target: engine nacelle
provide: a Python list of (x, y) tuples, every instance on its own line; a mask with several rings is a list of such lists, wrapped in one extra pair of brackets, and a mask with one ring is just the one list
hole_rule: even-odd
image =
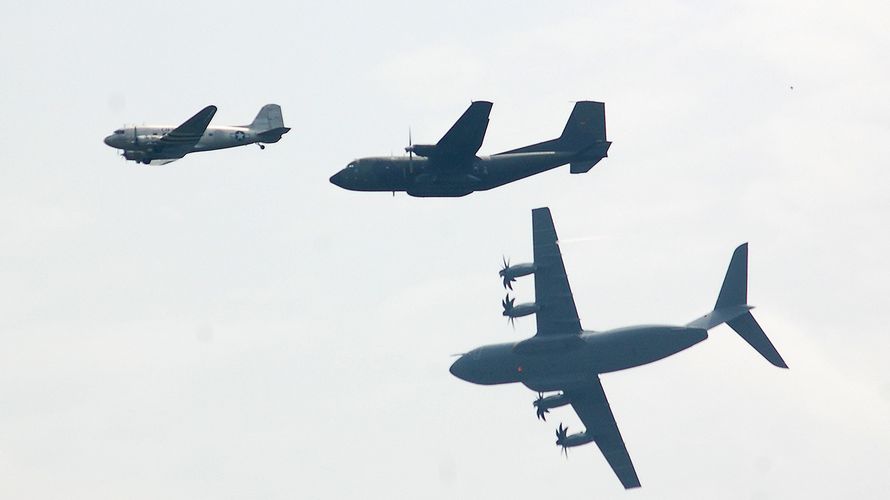
[(429, 157), (434, 155), (437, 151), (437, 147), (434, 145), (415, 144), (405, 148), (405, 151), (411, 153), (424, 157)]
[(124, 158), (128, 160), (137, 161), (137, 162), (142, 161), (148, 157), (147, 152), (140, 150), (125, 150), (123, 154)]
[(522, 264), (511, 265), (507, 266), (500, 271), (499, 274), (503, 278), (512, 280), (518, 277), (526, 276), (534, 273), (536, 269), (535, 263), (520, 263)]
[(560, 394), (542, 397), (533, 402), (533, 405), (540, 410), (543, 411), (567, 405), (571, 403), (571, 401), (565, 394), (561, 393)]
[(573, 447), (583, 445), (594, 441), (594, 437), (592, 435), (588, 435), (586, 431), (584, 432), (578, 433), (566, 436), (557, 440), (556, 444), (565, 448)]
[(525, 303), (514, 305), (510, 302), (504, 310), (502, 314), (507, 317), (512, 318), (516, 318), (530, 315), (536, 313), (540, 308), (534, 303)]
[(504, 267), (499, 271), (499, 275), (502, 277), (504, 287), (512, 290), (512, 284), (517, 278), (535, 273), (536, 267), (534, 263), (524, 263), (510, 266), (508, 261), (504, 258)]
[(562, 447), (564, 452), (568, 448), (585, 444), (594, 441), (594, 436), (586, 431), (584, 432), (568, 435), (568, 428), (560, 424), (560, 425), (556, 432), (556, 438), (557, 436), (556, 444)]

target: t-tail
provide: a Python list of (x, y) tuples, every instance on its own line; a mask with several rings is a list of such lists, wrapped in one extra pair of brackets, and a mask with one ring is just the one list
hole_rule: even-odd
[(747, 291), (748, 245), (746, 243), (739, 246), (734, 252), (715, 306), (711, 312), (691, 322), (687, 326), (709, 330), (721, 324), (726, 323), (770, 363), (781, 368), (789, 368), (783, 359), (753, 316), (750, 311), (754, 307), (747, 304)]
[(574, 174), (586, 173), (603, 158), (607, 156), (608, 150), (611, 144), (606, 137), (605, 106), (603, 102), (587, 101), (577, 101), (562, 133), (559, 138), (527, 146), (502, 153), (503, 154), (541, 152), (549, 152), (572, 153), (576, 157), (570, 161), (570, 172)]
[(288, 132), (290, 128), (284, 126), (282, 112), (280, 106), (276, 104), (268, 104), (263, 106), (253, 121), (249, 126), (247, 127), (256, 132), (260, 142), (267, 143), (272, 143), (277, 142), (281, 139), (282, 135)]

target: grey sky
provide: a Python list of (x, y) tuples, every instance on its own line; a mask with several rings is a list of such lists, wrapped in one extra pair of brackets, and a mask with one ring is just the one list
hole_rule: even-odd
[[(0, 340), (0, 497), (24, 499), (557, 498), (882, 498), (890, 486), (890, 382), (888, 326), (890, 179), (887, 6), (885, 2), (668, 2), (634, 6), (568, 2), (525, 9), (512, 2), (476, 3), (160, 2), (13, 3), (0, 16), (0, 138)], [(791, 369), (775, 370), (725, 326), (714, 330), (707, 342), (660, 363), (604, 376), (602, 380), (644, 488), (625, 494), (594, 446), (572, 449), (565, 461), (552, 441), (557, 422), (583, 428), (569, 408), (555, 410), (546, 425), (534, 419), (533, 393), (520, 386), (477, 387), (451, 377), (449, 354), (533, 334), (533, 320), (520, 319), (514, 332), (500, 316), (501, 285), (497, 273), (502, 253), (520, 261), (531, 256), (530, 208), (549, 205), (563, 240), (564, 257), (584, 327), (595, 330), (636, 323), (686, 323), (711, 308), (734, 246), (750, 241), (750, 303)], [(484, 154), (558, 136), (575, 99), (605, 100), (611, 156), (586, 175), (570, 176), (566, 167), (489, 192), (450, 201), (342, 191), (326, 180), (354, 157), (402, 152), (410, 125), (416, 142), (436, 141), (473, 98), (494, 101)], [(253, 147), (191, 156), (165, 167), (136, 168), (100, 141), (123, 123), (180, 122), (208, 103), (220, 106), (214, 124), (246, 123), (268, 102), (280, 103), (292, 132), (263, 152)], [(532, 299), (532, 283), (520, 282), (518, 300)]]

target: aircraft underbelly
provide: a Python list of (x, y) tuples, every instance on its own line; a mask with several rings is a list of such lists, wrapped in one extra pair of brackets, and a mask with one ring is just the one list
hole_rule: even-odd
[(520, 355), (516, 365), (522, 369), (518, 377), (522, 383), (533, 390), (543, 392), (559, 390), (588, 380), (596, 373), (590, 361), (591, 353), (586, 348), (574, 349), (561, 353), (549, 353)]
[(686, 349), (706, 339), (708, 335), (706, 330), (695, 328), (664, 326), (645, 326), (625, 328), (603, 333), (589, 335), (585, 338), (593, 354), (592, 364), (597, 373), (612, 372), (646, 364), (659, 360)]

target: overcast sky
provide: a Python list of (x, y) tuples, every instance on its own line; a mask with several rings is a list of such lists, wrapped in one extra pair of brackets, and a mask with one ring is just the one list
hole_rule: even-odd
[[(216, 2), (8, 2), (0, 19), (0, 404), (0, 498), (28, 499), (559, 498), (884, 498), (890, 488), (890, 326), (890, 233), (890, 40), (887, 2), (667, 2), (647, 4), (567, 2), (521, 7), (515, 2)], [(515, 331), (500, 316), (500, 258), (531, 259), (531, 208), (552, 209), (583, 327), (596, 330), (641, 323), (683, 324), (711, 309), (734, 246), (750, 241), (750, 298), (756, 316), (792, 369), (774, 369), (725, 325), (711, 331), (711, 339), (665, 361), (601, 377), (644, 488), (625, 493), (594, 445), (571, 449), (566, 461), (554, 444), (554, 427), (584, 428), (569, 407), (554, 410), (546, 424), (534, 418), (533, 393), (520, 385), (481, 387), (450, 376), (451, 355), (488, 343), (520, 340), (535, 333), (532, 318), (518, 319)], [(442, 200), (343, 191), (327, 179), (355, 157), (402, 153), (410, 126), (416, 142), (434, 143), (475, 98), (495, 102), (482, 155), (558, 136), (576, 99), (605, 101), (611, 155), (586, 175), (569, 175), (567, 166), (485, 193)], [(179, 123), (210, 103), (219, 107), (214, 124), (248, 123), (265, 103), (279, 103), (291, 132), (278, 144), (193, 155), (164, 167), (137, 167), (103, 144), (102, 138), (125, 123)], [(532, 282), (517, 283), (518, 301), (533, 300)]]

